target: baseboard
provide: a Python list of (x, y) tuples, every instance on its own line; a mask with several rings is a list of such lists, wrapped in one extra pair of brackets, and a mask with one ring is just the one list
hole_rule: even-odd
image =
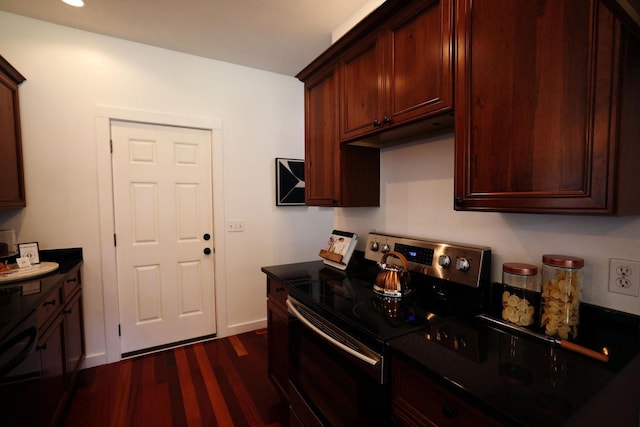
[(227, 327), (225, 336), (218, 335), (219, 338), (223, 338), (223, 337), (236, 335), (257, 330), (267, 328), (267, 322), (265, 318), (263, 320), (244, 323), (240, 324), (230, 325)]
[[(225, 336), (218, 334), (215, 339), (231, 336), (263, 329), (267, 328), (267, 323), (266, 319), (250, 322), (240, 324), (230, 325), (226, 328), (226, 332)], [(87, 355), (80, 369), (85, 369), (107, 364), (109, 363), (105, 352), (104, 352)]]
[(96, 353), (86, 356), (81, 368), (82, 369), (90, 368), (102, 365), (107, 364), (107, 356), (105, 351), (101, 353)]

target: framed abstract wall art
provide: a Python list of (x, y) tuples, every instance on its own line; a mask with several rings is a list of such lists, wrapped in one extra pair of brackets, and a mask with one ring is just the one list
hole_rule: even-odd
[(304, 160), (283, 158), (275, 158), (276, 170), (276, 206), (301, 206), (305, 205), (305, 195)]

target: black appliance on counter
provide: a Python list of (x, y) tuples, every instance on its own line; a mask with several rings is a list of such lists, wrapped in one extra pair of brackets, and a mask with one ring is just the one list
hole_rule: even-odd
[[(331, 426), (387, 425), (389, 418), (389, 342), (416, 331), (428, 330), (428, 338), (466, 357), (482, 358), (481, 341), (473, 328), (457, 327), (448, 320), (475, 315), (485, 311), (489, 302), (491, 257), (491, 250), (485, 247), (437, 242), (373, 233), (369, 233), (362, 265), (344, 272), (328, 267), (321, 269), (317, 280), (302, 280), (289, 286), (288, 311), (297, 319), (289, 322), (290, 362), (290, 395), (293, 424), (309, 426)], [(376, 264), (389, 251), (401, 253), (407, 259), (414, 293), (398, 298), (382, 296), (374, 292), (373, 285), (380, 269)]]

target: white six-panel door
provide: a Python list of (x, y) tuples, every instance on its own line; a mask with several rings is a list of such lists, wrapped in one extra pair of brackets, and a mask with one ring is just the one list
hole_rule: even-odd
[(214, 273), (211, 153), (212, 134), (206, 130), (117, 121), (112, 121), (111, 125), (115, 231), (117, 240), (116, 255), (121, 334), (121, 350), (122, 354), (215, 334)]

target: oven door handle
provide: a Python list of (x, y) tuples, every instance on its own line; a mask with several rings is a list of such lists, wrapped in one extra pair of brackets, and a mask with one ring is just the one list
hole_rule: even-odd
[(36, 344), (37, 332), (36, 327), (30, 327), (11, 338), (0, 345), (0, 355), (11, 349), (27, 337), (29, 341), (24, 345), (17, 355), (16, 355), (0, 367), (0, 378), (3, 378), (7, 373), (11, 372), (14, 368), (27, 359), (34, 349)]
[(290, 313), (303, 323), (310, 329), (335, 346), (341, 349), (355, 357), (373, 366), (377, 365), (379, 361), (369, 357), (341, 343), (325, 333), (318, 328), (309, 321), (298, 311), (293, 303), (287, 298), (286, 303)]

